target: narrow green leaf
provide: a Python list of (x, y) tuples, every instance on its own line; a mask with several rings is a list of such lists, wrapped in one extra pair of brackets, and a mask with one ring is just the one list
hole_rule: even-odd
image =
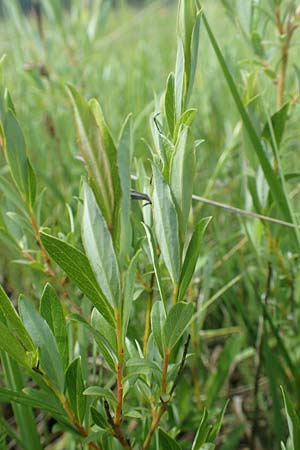
[(175, 70), (175, 105), (176, 119), (178, 120), (181, 115), (182, 111), (182, 104), (184, 96), (184, 77), (185, 61), (184, 48), (182, 40), (179, 36), (178, 38), (177, 49), (176, 63)]
[(157, 168), (153, 166), (154, 183), (153, 202), (153, 210), (156, 235), (164, 261), (174, 284), (176, 285), (179, 281), (181, 262), (181, 254), (179, 240), (179, 228), (177, 214), (170, 189)]
[(33, 207), (35, 202), (37, 191), (37, 181), (35, 172), (33, 168), (29, 159), (27, 159), (27, 166), (28, 164), (27, 173), (27, 188), (28, 190), (27, 195), (28, 203), (31, 208)]
[[(20, 449), (25, 450), (32, 450), (32, 448), (40, 449), (43, 447), (39, 447), (37, 443), (33, 444), (36, 445), (33, 447), (32, 444), (28, 438), (24, 439), (23, 435), (21, 438), (17, 433), (16, 434), (15, 427), (11, 426), (4, 418), (0, 416), (0, 422), (1, 438), (4, 439), (4, 435), (6, 435), (10, 437), (16, 444)], [(30, 429), (29, 431), (29, 437), (30, 435)], [(4, 446), (4, 449), (6, 450)]]
[(19, 303), (19, 308), (21, 316), (25, 326), (31, 337), (34, 343), (40, 350), (40, 362), (43, 369), (48, 376), (53, 386), (61, 392), (63, 392), (64, 386), (64, 373), (61, 359), (58, 350), (57, 344), (48, 324), (36, 310), (33, 304), (28, 300), (22, 297)]
[(215, 444), (211, 443), (204, 443), (200, 448), (199, 450), (215, 450), (216, 446), (215, 448)]
[(80, 95), (73, 86), (68, 85), (67, 90), (71, 99), (73, 107), (78, 138), (82, 155), (85, 161), (86, 167), (94, 189), (98, 204), (101, 208), (102, 212), (109, 227), (112, 227), (113, 221), (113, 216), (116, 202), (113, 178), (111, 165), (107, 149), (105, 147), (104, 140), (94, 115), (89, 105)]
[[(80, 315), (76, 314), (71, 314), (69, 318), (82, 324), (87, 328), (92, 335), (95, 341), (103, 355), (106, 362), (113, 372), (115, 372), (117, 359), (114, 349), (110, 342), (111, 341), (110, 336), (105, 336), (101, 333), (102, 330), (98, 331), (81, 317)], [(107, 332), (107, 326), (103, 330), (103, 332)]]
[(104, 339), (108, 342), (110, 346), (113, 350), (116, 355), (117, 353), (117, 344), (116, 329), (109, 324), (103, 317), (96, 308), (93, 308), (93, 310), (91, 316), (91, 325), (97, 332), (98, 333), (102, 335)]
[(167, 80), (167, 83), (165, 95), (165, 112), (169, 129), (171, 136), (173, 136), (175, 127), (176, 120), (175, 115), (175, 78), (173, 73), (170, 73)]
[[(12, 402), (11, 407), (12, 407), (15, 420), (21, 440), (29, 445), (30, 449), (42, 450), (40, 439), (40, 434), (38, 431), (33, 411), (30, 407)], [(5, 352), (1, 352), (1, 368), (3, 372), (5, 383), (5, 387), (14, 391), (21, 391), (23, 390), (27, 374), (24, 371), (24, 367), (19, 365), (16, 361), (12, 360)]]
[(86, 406), (86, 398), (83, 394), (85, 388), (83, 379), (81, 363), (81, 357), (79, 356), (72, 361), (68, 367), (66, 373), (66, 380), (65, 378), (66, 386), (66, 390), (70, 405), (78, 421), (82, 423), (85, 414)]
[(168, 450), (181, 450), (182, 448), (174, 439), (174, 438), (167, 434), (163, 429), (159, 428), (159, 444), (161, 449)]
[(190, 282), (192, 278), (200, 252), (203, 237), (206, 229), (212, 217), (207, 217), (209, 218), (204, 218), (199, 221), (195, 228), (186, 253), (181, 273), (177, 300), (182, 301), (187, 290)]
[(208, 422), (208, 413), (206, 408), (205, 408), (202, 415), (201, 420), (194, 439), (191, 450), (200, 450), (202, 446), (206, 441), (206, 440), (211, 428)]
[(91, 188), (85, 182), (84, 187), (84, 205), (82, 223), (82, 239), (85, 250), (91, 266), (100, 288), (111, 305), (118, 306), (120, 299), (120, 278), (118, 264), (113, 245), (112, 238), (104, 218), (98, 206)]
[(272, 132), (275, 138), (277, 147), (279, 148), (281, 143), (285, 128), (286, 123), (288, 116), (289, 103), (286, 103), (282, 108), (274, 113), (271, 118), (271, 130), (269, 124), (267, 123), (264, 128), (261, 136), (268, 140), (273, 147)]
[[(233, 78), (229, 70), (224, 57), (204, 14), (203, 15), (203, 19), (211, 43), (213, 47), (232, 95), (247, 132), (250, 140), (258, 158), (263, 171), (273, 196), (274, 200), (278, 205), (283, 215), (285, 220), (294, 223), (294, 219), (290, 204), (282, 184), (276, 175), (266, 154), (259, 137), (242, 102)], [(298, 246), (300, 246), (300, 238), (298, 228), (292, 228), (295, 235)]]
[(16, 402), (20, 404), (35, 408), (39, 408), (52, 414), (58, 415), (62, 415), (62, 411), (60, 409), (54, 408), (52, 402), (45, 402), (43, 396), (41, 401), (38, 395), (34, 396), (24, 394), (26, 393), (19, 392), (4, 388), (0, 388), (0, 399), (3, 401)]
[(4, 127), (4, 136), (2, 136), (4, 143), (4, 153), (14, 181), (20, 192), (25, 198), (28, 191), (27, 183), (28, 177), (28, 166), (26, 152), (26, 146), (23, 134), (20, 126), (15, 116), (11, 110), (8, 110), (4, 118), (3, 129)]
[(62, 306), (53, 287), (48, 283), (47, 283), (42, 294), (40, 306), (40, 313), (47, 322), (49, 326), (52, 331), (57, 343), (58, 349), (62, 359), (64, 370), (68, 364), (68, 342), (66, 322)]
[(0, 176), (0, 188), (3, 193), (4, 193), (8, 200), (10, 200), (16, 207), (24, 216), (24, 217), (28, 218), (28, 214), (26, 206), (23, 200), (18, 193), (18, 192), (15, 188), (14, 184), (9, 180), (4, 177)]
[(181, 221), (181, 236), (184, 236), (188, 220), (191, 204), (194, 184), (195, 166), (195, 156), (194, 145), (188, 139), (189, 130), (187, 126), (182, 126), (175, 147), (171, 160), (170, 171), (170, 186), (178, 208), (180, 212)]
[(154, 339), (155, 342), (157, 346), (162, 357), (163, 357), (164, 353), (163, 331), (166, 318), (166, 315), (164, 307), (162, 302), (160, 301), (156, 301), (158, 302), (155, 302), (152, 308), (151, 315), (151, 327)]
[(185, 110), (177, 121), (174, 133), (174, 141), (176, 142), (178, 138), (179, 131), (182, 125), (189, 127), (191, 126), (196, 115), (198, 110), (194, 108), (190, 108), (192, 109)]
[(189, 324), (192, 318), (194, 309), (193, 305), (190, 303), (179, 302), (172, 307), (167, 316), (164, 326), (163, 330), (164, 342), (164, 349), (168, 348), (171, 351), (185, 331)]
[(2, 286), (0, 284), (0, 309), (5, 318), (16, 334), (19, 340), (23, 347), (28, 351), (35, 351), (35, 347), (31, 338), (23, 324), (14, 307), (12, 303), (5, 292)]
[(291, 401), (288, 396), (285, 392), (282, 386), (281, 385), (281, 389), (284, 402), (286, 415), (288, 424), (289, 433), (291, 440), (291, 449), (294, 450), (299, 450), (300, 442), (300, 422), (295, 410), (294, 406), (292, 405)]
[(0, 239), (4, 244), (7, 247), (12, 251), (14, 255), (19, 253), (21, 250), (21, 249), (18, 244), (9, 232), (4, 228), (1, 228), (0, 226)]
[(111, 404), (115, 406), (117, 402), (117, 400), (114, 394), (111, 390), (97, 386), (91, 386), (84, 390), (83, 394), (87, 396), (93, 396), (103, 398), (110, 402)]
[(61, 240), (49, 235), (45, 233), (41, 233), (41, 240), (48, 253), (53, 259), (65, 272), (68, 276), (80, 289), (89, 299), (110, 324), (114, 325), (114, 318), (113, 311), (108, 301), (98, 286), (97, 281), (87, 258), (84, 254), (74, 247)]
[(217, 421), (213, 427), (210, 432), (207, 440), (210, 442), (215, 442), (220, 432), (223, 422), (224, 417), (227, 407), (229, 403), (229, 400), (227, 400), (218, 417)]
[(121, 208), (121, 225), (120, 248), (120, 252), (123, 256), (129, 253), (130, 250), (132, 233), (130, 219), (131, 203), (130, 195), (131, 181), (130, 177), (131, 173), (132, 136), (132, 115), (129, 113), (122, 127), (118, 143), (118, 166), (122, 191)]
[(198, 54), (199, 42), (200, 26), (201, 16), (201, 12), (198, 12), (195, 19), (191, 38), (190, 51), (190, 70), (187, 90), (186, 101), (186, 106), (188, 103), (192, 92), (195, 76), (197, 66)]
[(162, 302), (163, 307), (164, 306), (166, 312), (167, 304), (166, 297), (164, 292), (164, 288), (162, 280), (161, 272), (158, 259), (154, 237), (152, 231), (149, 226), (143, 223), (145, 230), (147, 238), (151, 256), (153, 266), (160, 295)]
[(132, 307), (133, 300), (135, 289), (135, 279), (136, 269), (137, 263), (141, 253), (141, 250), (138, 250), (137, 252), (131, 260), (128, 268), (125, 275), (125, 287), (123, 295), (122, 314), (122, 328), (123, 340), (125, 339), (126, 335)]
[(0, 321), (0, 337), (1, 335), (0, 343), (0, 347), (3, 351), (7, 352), (7, 354), (21, 365), (30, 369), (32, 368), (32, 360), (29, 353), (25, 351), (23, 346), (20, 343), (5, 325)]
[(102, 429), (104, 429), (104, 430), (108, 428), (108, 425), (106, 417), (103, 415), (97, 410), (92, 406), (90, 410), (92, 419), (95, 424)]
[(41, 389), (31, 388), (26, 387), (22, 390), (28, 397), (36, 403), (40, 409), (54, 413), (54, 414), (65, 415), (65, 412), (61, 404), (57, 398), (52, 391), (45, 391)]

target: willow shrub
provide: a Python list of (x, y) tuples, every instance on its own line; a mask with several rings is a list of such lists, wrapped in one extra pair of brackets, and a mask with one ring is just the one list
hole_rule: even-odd
[[(71, 85), (65, 86), (73, 107), (78, 142), (88, 175), (80, 182), (78, 205), (81, 228), (81, 244), (74, 245), (74, 232), (56, 237), (48, 230), (39, 228), (38, 212), (42, 200), (37, 188), (36, 172), (28, 158), (26, 144), (13, 102), (2, 78), (1, 99), (1, 142), (10, 176), (7, 187), (11, 200), (19, 209), (18, 217), (29, 235), (22, 244), (7, 233), (7, 240), (18, 249), (31, 268), (44, 271), (50, 278), (43, 291), (37, 310), (32, 300), (19, 295), (18, 313), (2, 288), (0, 292), (2, 362), (7, 386), (0, 390), (0, 397), (12, 403), (18, 432), (3, 420), (4, 430), (24, 448), (37, 449), (42, 447), (46, 438), (38, 433), (33, 409), (38, 408), (56, 420), (56, 429), (67, 435), (67, 449), (79, 442), (89, 448), (115, 449), (182, 448), (175, 438), (182, 430), (180, 399), (175, 396), (181, 384), (189, 354), (190, 328), (200, 315), (186, 296), (201, 250), (202, 237), (211, 218), (202, 218), (192, 229), (188, 224), (191, 206), (195, 166), (195, 141), (191, 129), (196, 110), (188, 107), (196, 71), (201, 13), (197, 4), (191, 2), (180, 2), (178, 12), (178, 40), (175, 70), (168, 76), (165, 92), (157, 105), (159, 112), (151, 115), (150, 122), (153, 140), (151, 144), (152, 159), (147, 168), (142, 161), (132, 161), (132, 120), (130, 114), (125, 121), (116, 140), (112, 137), (99, 103), (94, 99), (88, 101)], [(193, 449), (212, 448), (219, 432), (224, 411), (217, 412), (213, 427), (207, 412), (198, 410), (194, 427)], [(136, 299), (143, 294), (146, 298), (142, 334), (130, 325)], [(138, 175), (138, 187), (149, 201), (142, 211), (133, 204), (135, 196), (131, 189), (131, 174), (134, 169)], [(71, 294), (66, 288), (67, 283), (77, 287)], [(68, 311), (64, 305), (66, 298), (71, 306)], [(35, 240), (39, 250), (30, 248)]]

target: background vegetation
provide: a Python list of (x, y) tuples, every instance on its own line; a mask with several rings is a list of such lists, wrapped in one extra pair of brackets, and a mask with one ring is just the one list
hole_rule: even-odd
[[(146, 404), (151, 391), (160, 408), (166, 406), (149, 448), (154, 449), (275, 449), (300, 449), (298, 412), (300, 407), (299, 264), (300, 234), (296, 225), (299, 220), (299, 30), (300, 10), (296, 1), (284, 0), (203, 1), (197, 66), (192, 93), (182, 112), (196, 108), (187, 146), (195, 148), (195, 180), (189, 179), (195, 198), (180, 237), (183, 254), (200, 219), (213, 216), (206, 230), (192, 280), (181, 305), (194, 305), (194, 320), (179, 324), (180, 338), (172, 350), (169, 369), (169, 391), (164, 384), (163, 358), (157, 337), (149, 337), (159, 307), (154, 307), (161, 295), (157, 270), (161, 272), (169, 313), (174, 296), (172, 270), (163, 249), (160, 233), (154, 220), (153, 234), (141, 226), (141, 220), (151, 226), (151, 212), (168, 194), (168, 188), (159, 187), (159, 174), (152, 180), (153, 161), (162, 174), (179, 211), (176, 182), (168, 180), (160, 151), (174, 149), (178, 143), (164, 102), (167, 79), (175, 65), (180, 23), (176, 32), (177, 6), (174, 2), (152, 1), (134, 5), (121, 0), (114, 8), (109, 1), (72, 1), (67, 12), (57, 0), (44, 0), (41, 15), (32, 9), (25, 17), (16, 0), (1, 1), (4, 17), (1, 22), (0, 55), (7, 54), (2, 62), (3, 88), (1, 100), (2, 146), (9, 141), (9, 127), (3, 119), (5, 107), (15, 112), (26, 141), (26, 153), (36, 174), (36, 193), (32, 194), (35, 176), (28, 174), (30, 193), (25, 195), (16, 175), (18, 170), (7, 153), (1, 152), (0, 177), (1, 212), (0, 219), (0, 274), (2, 287), (15, 306), (21, 293), (19, 312), (23, 321), (14, 325), (9, 319), (9, 310), (0, 305), (3, 341), (7, 330), (23, 343), (28, 339), (26, 359), (30, 348), (31, 360), (23, 371), (24, 362), (1, 343), (1, 448), (126, 448), (126, 436), (130, 439), (132, 448), (141, 448), (153, 421), (153, 406)], [(114, 396), (120, 387), (101, 338), (93, 330), (101, 332), (108, 342), (111, 329), (91, 305), (77, 279), (52, 255), (47, 236), (51, 235), (82, 250), (81, 226), (83, 197), (86, 209), (94, 201), (85, 183), (86, 171), (79, 156), (83, 136), (76, 136), (73, 109), (79, 108), (81, 118), (87, 113), (78, 92), (86, 99), (97, 98), (115, 142), (122, 143), (122, 124), (131, 112), (130, 140), (132, 187), (158, 198), (148, 207), (133, 201), (128, 211), (131, 221), (130, 249), (120, 253), (118, 263), (124, 280), (131, 272), (132, 302), (127, 335), (124, 376), (133, 381), (120, 430), (115, 420), (118, 413)], [(59, 349), (66, 374), (67, 391), (53, 399), (40, 379), (39, 362), (43, 371), (50, 368), (42, 357), (47, 345), (28, 337), (30, 316), (38, 329), (44, 317), (56, 338), (54, 323), (58, 316), (67, 331), (68, 347)], [(279, 224), (247, 217), (203, 202), (202, 197), (284, 221)], [(158, 270), (151, 256), (151, 235), (163, 251)], [(163, 397), (174, 388), (174, 399)], [(46, 312), (49, 304), (60, 312)], [(56, 403), (58, 398), (64, 408), (64, 414)], [(172, 242), (172, 226), (166, 242)], [(162, 393), (152, 388), (161, 383)], [(89, 246), (83, 243), (90, 262)], [(113, 410), (114, 426), (108, 419)], [(12, 142), (19, 135), (14, 128)], [(187, 333), (192, 338), (187, 349)]]

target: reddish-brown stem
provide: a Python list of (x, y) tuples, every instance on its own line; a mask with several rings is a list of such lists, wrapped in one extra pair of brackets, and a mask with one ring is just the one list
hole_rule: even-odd
[(142, 447), (142, 450), (146, 450), (149, 446), (153, 435), (156, 429), (159, 424), (160, 420), (162, 416), (166, 410), (168, 405), (168, 403), (163, 403), (158, 412), (152, 421), (151, 426), (146, 438)]
[(40, 236), (39, 228), (34, 216), (33, 213), (30, 213), (30, 221), (32, 225), (34, 232), (36, 242), (41, 251), (45, 264), (46, 262), (47, 268), (47, 272), (51, 277), (55, 277), (55, 274), (51, 266), (51, 262), (48, 254), (41, 241)]
[(283, 40), (281, 47), (281, 55), (280, 72), (277, 84), (277, 109), (279, 109), (283, 106), (284, 100), (284, 91), (286, 80), (287, 67), (288, 61), (289, 47), (291, 39), (296, 27), (291, 18), (291, 14), (288, 15), (287, 21), (286, 30), (284, 29), (284, 25), (281, 18), (280, 11), (279, 7), (275, 11), (277, 29), (279, 35)]
[[(69, 418), (70, 421), (77, 430), (81, 436), (85, 438), (88, 437), (88, 433), (86, 429), (79, 423), (75, 416), (75, 415), (68, 402), (64, 395), (56, 393), (60, 400), (66, 413)], [(96, 444), (92, 442), (91, 441), (88, 445), (89, 448), (95, 450), (102, 450), (101, 447)]]
[(172, 303), (175, 304), (176, 304), (177, 300), (178, 292), (178, 286), (177, 283), (174, 287), (172, 297)]
[[(187, 354), (189, 344), (191, 336), (189, 335), (184, 347), (181, 363), (176, 377), (174, 381), (171, 389), (169, 393), (169, 397), (166, 401), (161, 397), (161, 405), (157, 413), (153, 407), (152, 410), (152, 422), (150, 428), (143, 445), (141, 450), (146, 450), (149, 446), (153, 435), (155, 431), (159, 424), (161, 418), (164, 413), (167, 409), (168, 405), (177, 386), (183, 371)], [(169, 349), (166, 349), (164, 359), (163, 369), (162, 386), (161, 390), (162, 394), (166, 394), (167, 378), (167, 373), (169, 358)]]
[(122, 329), (121, 318), (119, 310), (115, 310), (116, 326), (117, 342), (118, 358), (118, 362), (116, 366), (117, 378), (117, 404), (114, 422), (116, 426), (120, 426), (121, 419), (123, 399), (123, 383), (122, 385), (123, 370), (124, 352), (122, 338)]
[(162, 394), (164, 394), (166, 393), (167, 383), (167, 375), (169, 360), (170, 353), (168, 347), (165, 351), (164, 357), (163, 368), (162, 379), (162, 383), (161, 390)]
[(149, 285), (145, 282), (143, 278), (139, 272), (135, 272), (137, 273), (135, 275), (137, 280), (139, 281), (146, 291), (150, 293), (152, 289), (151, 285)]
[(153, 293), (154, 277), (154, 273), (152, 273), (150, 283), (150, 289), (148, 297), (146, 314), (145, 321), (145, 326), (143, 342), (143, 349), (144, 357), (146, 357), (147, 351), (147, 346), (149, 337), (151, 330), (151, 313), (153, 301)]
[(116, 307), (115, 312), (116, 325), (117, 345), (118, 361), (116, 365), (117, 381), (117, 404), (114, 418), (113, 420), (110, 413), (109, 406), (107, 402), (104, 404), (105, 408), (108, 419), (114, 433), (114, 435), (118, 440), (124, 449), (131, 450), (131, 446), (130, 442), (123, 434), (120, 427), (122, 418), (123, 396), (123, 374), (124, 352), (122, 336), (122, 322), (120, 312)]

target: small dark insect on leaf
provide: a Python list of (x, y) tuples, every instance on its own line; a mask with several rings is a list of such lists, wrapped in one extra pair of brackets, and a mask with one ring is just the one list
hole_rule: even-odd
[(147, 204), (152, 204), (150, 197), (146, 194), (142, 193), (140, 193), (132, 189), (131, 190), (130, 195), (132, 200), (145, 200), (147, 203), (143, 206), (149, 205)]

